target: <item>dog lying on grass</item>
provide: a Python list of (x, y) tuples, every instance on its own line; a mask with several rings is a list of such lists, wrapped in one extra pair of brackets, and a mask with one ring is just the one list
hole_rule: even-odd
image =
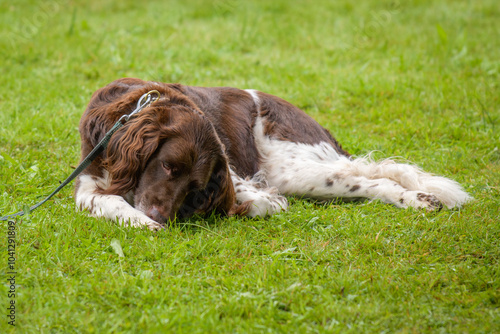
[(287, 200), (283, 195), (295, 195), (322, 200), (364, 198), (372, 200), (376, 199), (403, 208), (412, 207), (430, 210), (459, 207), (471, 199), (456, 181), (426, 173), (414, 166), (387, 160), (376, 162), (361, 158), (352, 158), (331, 135), (328, 131), (298, 108), (278, 97), (257, 91), (223, 87), (209, 88), (150, 82), (125, 77), (95, 92), (80, 122), (82, 161), (122, 115), (130, 113), (141, 96), (152, 89), (161, 93), (160, 99), (131, 119), (112, 136), (108, 148), (76, 179), (75, 200), (80, 209), (86, 209), (93, 215), (115, 220), (125, 225), (160, 229), (170, 220), (211, 212), (229, 215), (267, 216), (287, 209)]

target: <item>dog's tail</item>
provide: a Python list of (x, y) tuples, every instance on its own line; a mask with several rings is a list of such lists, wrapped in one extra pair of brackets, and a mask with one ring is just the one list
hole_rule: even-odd
[(413, 165), (405, 163), (399, 163), (391, 159), (387, 159), (377, 162), (369, 156), (354, 159), (351, 161), (353, 170), (356, 174), (364, 176), (371, 179), (384, 178), (390, 179), (398, 183), (403, 187), (409, 190), (416, 191), (421, 191), (433, 194), (442, 204), (449, 208), (459, 207), (474, 198), (466, 193), (461, 185), (455, 181), (444, 177), (432, 175)]

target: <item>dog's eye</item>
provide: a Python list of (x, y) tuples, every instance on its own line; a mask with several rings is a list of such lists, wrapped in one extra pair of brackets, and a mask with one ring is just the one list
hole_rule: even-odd
[(173, 176), (174, 172), (174, 168), (169, 164), (166, 162), (162, 162), (162, 166), (164, 170), (168, 177), (169, 176)]

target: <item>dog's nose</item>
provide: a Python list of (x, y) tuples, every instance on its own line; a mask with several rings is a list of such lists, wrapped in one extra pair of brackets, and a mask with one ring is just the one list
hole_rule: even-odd
[(155, 206), (154, 206), (150, 208), (147, 213), (148, 217), (160, 223), (166, 223), (168, 219), (166, 218), (164, 214), (161, 213), (159, 209)]

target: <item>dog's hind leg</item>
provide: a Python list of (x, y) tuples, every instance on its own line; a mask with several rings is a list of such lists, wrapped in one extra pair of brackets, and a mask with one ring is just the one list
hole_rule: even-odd
[(408, 190), (419, 191), (429, 193), (436, 197), (442, 204), (449, 208), (459, 207), (472, 199), (457, 182), (445, 177), (430, 174), (413, 165), (404, 163), (398, 163), (392, 160), (388, 159), (378, 162), (376, 162), (368, 158), (358, 158), (351, 161), (351, 169), (354, 174), (358, 175), (362, 175), (372, 179), (379, 178), (386, 178), (396, 182)]
[[(430, 210), (441, 208), (442, 204), (433, 194), (422, 191), (417, 191), (406, 189), (400, 184), (387, 178), (379, 178), (371, 179), (365, 176), (353, 173), (351, 166), (352, 162), (347, 158), (341, 157), (338, 161), (320, 162), (298, 158), (292, 158), (280, 165), (264, 163), (266, 176), (270, 184), (276, 186), (282, 194), (292, 194), (322, 200), (329, 200), (339, 198), (357, 198), (376, 199), (404, 208), (408, 207), (423, 208)], [(297, 153), (296, 157), (301, 155)]]
[(398, 207), (406, 207), (425, 208), (429, 210), (441, 208), (442, 204), (438, 197), (423, 189), (409, 189), (396, 180), (374, 173), (370, 174), (368, 170), (364, 171), (359, 166), (359, 162), (338, 154), (335, 149), (327, 143), (311, 145), (273, 139), (266, 136), (256, 136), (256, 141), (262, 158), (261, 167), (266, 178), (271, 186), (277, 187), (280, 192), (284, 194), (301, 196), (324, 200), (329, 200), (337, 198), (357, 198), (378, 199), (384, 202), (393, 204)]
[(445, 206), (449, 208), (458, 207), (472, 199), (458, 183), (449, 179), (424, 172), (412, 165), (396, 163), (391, 160), (385, 160), (381, 162), (374, 162), (364, 158), (352, 159), (340, 153), (329, 143), (323, 142), (313, 145), (284, 140), (278, 140), (264, 134), (262, 119), (258, 117), (254, 129), (255, 142), (262, 157), (261, 168), (270, 185), (278, 188), (282, 194), (291, 194), (325, 200), (340, 198), (356, 198), (379, 199), (385, 202), (394, 204), (399, 207), (412, 207), (433, 209)]

